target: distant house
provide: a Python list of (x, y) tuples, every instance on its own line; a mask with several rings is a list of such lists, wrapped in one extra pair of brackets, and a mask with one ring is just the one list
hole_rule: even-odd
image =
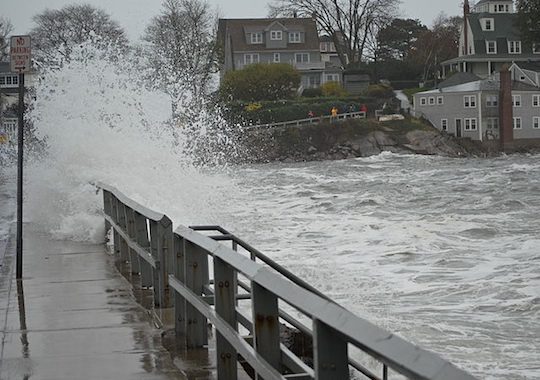
[[(414, 112), (416, 116), (426, 118), (438, 129), (458, 137), (466, 137), (480, 141), (501, 139), (501, 131), (505, 128), (503, 118), (508, 122), (506, 139), (511, 142), (523, 143), (528, 145), (540, 143), (540, 87), (538, 82), (534, 83), (527, 75), (523, 75), (523, 70), (518, 64), (514, 64), (508, 69), (484, 79), (479, 79), (459, 84), (459, 78), (454, 79), (455, 84), (447, 83), (442, 82), (438, 89), (420, 92), (414, 95)], [(538, 72), (531, 77), (538, 78)], [(506, 79), (500, 80), (504, 73)]]
[(264, 19), (219, 19), (218, 38), (223, 49), (223, 58), (221, 70), (222, 77), (226, 72), (233, 70), (240, 70), (248, 65), (256, 63), (287, 63), (293, 65), (301, 74), (301, 88), (316, 88), (329, 81), (342, 81), (341, 72), (341, 67), (333, 64), (332, 59), (322, 60), (321, 47), (315, 21), (311, 18), (266, 18)]
[(471, 11), (468, 0), (465, 0), (463, 5), (464, 21), (461, 27), (458, 56), (442, 63), (444, 77), (449, 71), (469, 72), (483, 78), (500, 71), (503, 65), (509, 65), (513, 63), (540, 62), (540, 43), (527, 46), (522, 42), (517, 23), (517, 14), (514, 9), (513, 0), (479, 0)]

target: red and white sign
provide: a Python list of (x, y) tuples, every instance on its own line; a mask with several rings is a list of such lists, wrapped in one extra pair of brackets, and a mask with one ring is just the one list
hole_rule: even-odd
[(11, 39), (10, 51), (11, 63), (11, 71), (14, 72), (22, 73), (30, 71), (31, 63), (31, 40), (30, 36), (12, 36)]

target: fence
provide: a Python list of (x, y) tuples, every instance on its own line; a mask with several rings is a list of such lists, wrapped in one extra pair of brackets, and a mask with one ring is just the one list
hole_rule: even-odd
[(319, 123), (325, 121), (332, 122), (338, 120), (343, 120), (349, 118), (359, 118), (366, 119), (366, 112), (362, 111), (358, 112), (342, 113), (335, 115), (337, 116), (327, 115), (303, 119), (288, 121), (273, 123), (263, 124), (257, 125), (247, 126), (243, 128), (244, 130), (257, 129), (265, 129), (277, 127), (283, 127), (298, 126)]
[[(475, 378), (432, 353), (422, 349), (356, 316), (245, 242), (218, 226), (179, 227), (173, 232), (171, 220), (166, 216), (148, 209), (127, 197), (113, 187), (97, 183), (103, 193), (106, 228), (112, 228), (115, 254), (118, 262), (128, 263), (132, 273), (140, 275), (141, 286), (153, 289), (155, 307), (173, 307), (176, 337), (188, 348), (203, 347), (208, 344), (208, 321), (216, 330), (216, 358), (218, 378), (226, 380), (237, 379), (239, 360), (259, 378), (270, 379), (317, 379), (324, 380), (349, 379), (352, 372), (356, 372), (369, 379), (388, 379), (389, 369), (413, 379), (462, 380)], [(280, 327), (283, 323), (293, 326), (313, 339), (313, 366), (308, 365), (280, 341)], [(381, 375), (375, 373), (349, 357), (349, 347), (356, 347), (382, 364)], [(312, 328), (292, 316), (294, 312), (310, 323)], [(250, 311), (247, 315), (239, 303), (246, 301)]]

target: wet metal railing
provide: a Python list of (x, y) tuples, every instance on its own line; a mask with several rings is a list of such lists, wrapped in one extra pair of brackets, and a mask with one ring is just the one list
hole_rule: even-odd
[(257, 129), (266, 129), (278, 127), (285, 127), (306, 125), (319, 123), (325, 121), (334, 122), (332, 121), (342, 120), (350, 118), (357, 118), (366, 119), (366, 112), (362, 111), (358, 111), (359, 112), (340, 113), (335, 116), (330, 115), (326, 115), (315, 117), (308, 118), (289, 121), (280, 122), (263, 124), (247, 126), (243, 127), (244, 130)]
[[(173, 233), (171, 220), (166, 216), (148, 209), (128, 198), (116, 189), (101, 183), (96, 185), (103, 190), (105, 226), (113, 231), (114, 250), (119, 261), (128, 263), (132, 273), (140, 275), (142, 285), (153, 289), (155, 307), (164, 308), (173, 306), (176, 339), (188, 348), (205, 347), (208, 343), (208, 322), (214, 326), (216, 333), (216, 358), (218, 379), (238, 379), (239, 362), (259, 379), (349, 379), (352, 373), (357, 372), (368, 379), (387, 379), (389, 370), (414, 379), (462, 380), (475, 378), (435, 354), (417, 347), (353, 314), (248, 244), (219, 226), (179, 226)], [(307, 364), (296, 354), (283, 344), (280, 338), (280, 329), (283, 324), (292, 326), (312, 338), (312, 365)], [(349, 357), (350, 347), (358, 349), (382, 364), (382, 372), (380, 376)], [(230, 247), (222, 242), (231, 242)]]

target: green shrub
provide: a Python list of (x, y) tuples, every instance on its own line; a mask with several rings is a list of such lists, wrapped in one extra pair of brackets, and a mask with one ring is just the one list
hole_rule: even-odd
[(222, 81), (220, 88), (221, 95), (224, 99), (243, 100), (251, 101), (287, 99), (295, 96), (295, 92), (300, 83), (300, 73), (289, 64), (272, 64), (260, 63), (247, 66), (241, 70), (227, 72)]
[(322, 96), (322, 89), (320, 88), (308, 88), (303, 91), (302, 96), (310, 98), (318, 97)]
[(367, 93), (368, 96), (378, 98), (390, 98), (394, 96), (392, 87), (382, 84), (374, 84), (368, 86)]
[(323, 84), (321, 87), (322, 92), (323, 96), (333, 96), (340, 97), (348, 95), (346, 91), (343, 87), (339, 82), (331, 81)]

